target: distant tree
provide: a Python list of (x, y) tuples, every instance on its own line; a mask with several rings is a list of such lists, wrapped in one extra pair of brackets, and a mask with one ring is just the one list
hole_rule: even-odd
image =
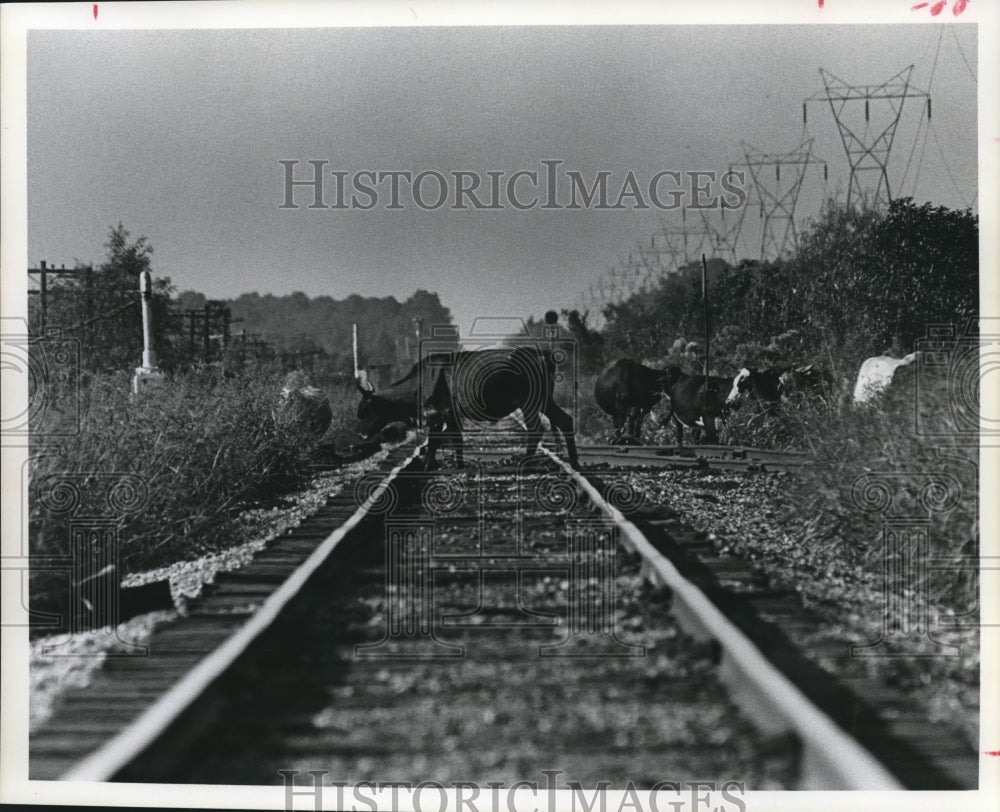
[[(710, 263), (710, 315), (713, 338), (712, 365), (717, 369), (736, 364), (780, 358), (796, 363), (835, 362), (848, 372), (866, 357), (888, 351), (898, 355), (909, 352), (930, 324), (951, 323), (962, 327), (978, 309), (978, 220), (972, 213), (900, 199), (883, 209), (857, 209), (828, 201), (818, 217), (802, 230), (795, 255), (777, 262), (744, 262), (734, 268)], [(701, 339), (703, 327), (699, 269), (692, 265), (663, 278), (654, 289), (605, 308), (605, 353), (609, 358), (627, 356), (639, 360), (664, 359), (677, 338)]]
[[(52, 285), (48, 324), (61, 326), (66, 336), (80, 340), (83, 366), (91, 371), (135, 368), (140, 363), (142, 350), (142, 326), (139, 299), (139, 275), (150, 269), (153, 249), (144, 235), (131, 242), (129, 233), (120, 222), (110, 230), (108, 239), (104, 246), (108, 251), (106, 261), (96, 268), (78, 265), (79, 273), (71, 277), (57, 278)], [(163, 360), (168, 364), (175, 348), (169, 336), (173, 287), (168, 278), (152, 276), (152, 308), (154, 332), (154, 347)]]
[(829, 205), (821, 218), (808, 229), (792, 262), (792, 288), (798, 291), (797, 307), (805, 330), (814, 338), (837, 348), (852, 366), (868, 356), (888, 351), (899, 354), (911, 351), (915, 340), (923, 336), (929, 323), (962, 323), (978, 310), (978, 220), (970, 211), (955, 211), (929, 204), (917, 205), (907, 198), (893, 201), (887, 211), (864, 211)]
[(568, 330), (575, 340), (579, 350), (580, 374), (585, 375), (593, 374), (600, 371), (606, 361), (604, 354), (605, 339), (600, 332), (590, 328), (587, 323), (589, 311), (582, 313), (575, 309), (567, 311), (563, 309), (562, 314), (566, 320)]
[(352, 354), (351, 324), (359, 325), (360, 360), (363, 365), (386, 365), (397, 368), (411, 364), (417, 355), (416, 319), (422, 319), (423, 336), (428, 338), (434, 325), (452, 325), (451, 311), (442, 305), (436, 293), (418, 290), (402, 303), (393, 297), (363, 297), (355, 293), (340, 302), (329, 296), (309, 297), (300, 291), (284, 296), (244, 294), (228, 302), (234, 318), (241, 319), (240, 327), (250, 333), (261, 335), (280, 352), (291, 352), (309, 343), (322, 348), (329, 358), (350, 359)]
[(180, 311), (193, 310), (200, 310), (204, 308), (208, 300), (207, 297), (200, 293), (188, 290), (189, 291), (183, 291), (176, 297), (175, 305)]

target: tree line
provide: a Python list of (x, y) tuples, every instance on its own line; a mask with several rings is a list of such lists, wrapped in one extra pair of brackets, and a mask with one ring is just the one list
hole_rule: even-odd
[[(898, 357), (909, 352), (932, 324), (954, 324), (961, 329), (979, 310), (978, 218), (970, 210), (956, 211), (907, 198), (893, 201), (886, 209), (859, 209), (828, 202), (818, 217), (806, 225), (791, 256), (774, 262), (743, 261), (735, 267), (717, 258), (709, 261), (711, 360), (716, 371), (728, 372), (732, 367), (819, 363), (847, 374), (869, 356), (887, 353)], [(700, 261), (663, 277), (655, 288), (604, 308), (605, 327), (599, 332), (587, 327), (587, 313), (566, 312), (568, 328), (587, 349), (585, 373), (597, 372), (604, 363), (623, 356), (660, 365), (669, 360), (701, 371), (704, 327)]]
[[(152, 274), (152, 306), (154, 340), (159, 365), (168, 372), (209, 360), (234, 365), (264, 356), (287, 364), (309, 358), (309, 365), (331, 375), (345, 376), (353, 372), (352, 322), (361, 328), (360, 365), (396, 370), (413, 362), (418, 354), (418, 324), (428, 335), (432, 324), (452, 324), (452, 315), (435, 293), (419, 289), (402, 303), (393, 297), (362, 297), (355, 294), (341, 301), (325, 296), (311, 298), (300, 292), (279, 296), (251, 292), (226, 300), (211, 300), (196, 291), (177, 292), (169, 277)], [(82, 367), (89, 372), (131, 370), (141, 361), (142, 326), (137, 283), (142, 271), (152, 271), (153, 249), (145, 235), (133, 240), (121, 222), (108, 233), (106, 261), (96, 266), (77, 265), (74, 273), (49, 281), (45, 320), (49, 328), (62, 328), (62, 336), (79, 340)], [(29, 311), (29, 323), (37, 330), (41, 324), (40, 313)], [(32, 297), (31, 311), (39, 310), (38, 297)], [(211, 316), (226, 313), (225, 321)]]

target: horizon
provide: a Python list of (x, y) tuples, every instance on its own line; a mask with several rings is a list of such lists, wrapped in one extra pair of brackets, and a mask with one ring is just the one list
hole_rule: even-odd
[[(923, 98), (904, 104), (888, 171), (893, 196), (978, 212), (975, 116), (977, 83), (968, 60), (976, 61), (976, 32), (973, 26), (570, 26), (146, 31), (31, 31), (28, 36), (28, 253), (32, 264), (97, 261), (107, 232), (103, 221), (122, 222), (132, 236), (146, 235), (154, 249), (152, 269), (182, 289), (217, 299), (253, 293), (402, 298), (419, 289), (436, 292), (465, 336), (476, 316), (539, 317), (548, 310), (591, 309), (583, 306), (589, 290), (614, 277), (657, 230), (690, 257), (715, 251), (722, 228), (733, 229), (742, 214), (739, 260), (760, 247), (760, 211), (752, 178), (745, 178), (746, 205), (728, 213), (717, 206), (707, 212), (717, 230), (715, 248), (692, 188), (686, 188), (688, 174), (715, 171), (702, 204), (721, 191), (722, 174), (754, 155), (754, 149), (787, 156), (813, 137), (811, 156), (825, 159), (830, 178), (823, 184), (820, 164), (806, 166), (796, 209), (798, 229), (826, 197), (847, 192), (846, 157), (826, 101), (808, 102), (808, 126), (802, 127), (802, 104), (821, 89), (819, 66), (850, 82), (879, 82), (915, 62), (911, 84), (933, 98), (933, 115), (927, 127)], [(608, 203), (570, 206), (570, 192), (593, 190), (594, 181), (607, 173)], [(323, 210), (314, 206), (309, 162), (324, 162)], [(684, 186), (684, 206), (678, 210), (652, 206), (648, 196), (655, 180), (662, 204)], [(352, 195), (342, 210), (334, 182), (342, 177)], [(446, 206), (435, 207), (440, 175), (449, 184)], [(455, 208), (458, 185), (483, 182)], [(417, 199), (400, 172), (423, 176)], [(547, 172), (558, 173), (555, 207)], [(872, 101), (872, 127), (880, 124), (881, 106)], [(717, 70), (738, 57), (739, 71)], [(396, 172), (399, 197), (388, 187)], [(537, 191), (538, 205), (521, 208)]]

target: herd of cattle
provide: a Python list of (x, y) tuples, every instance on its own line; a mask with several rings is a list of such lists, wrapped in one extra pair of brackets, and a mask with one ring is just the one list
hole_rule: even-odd
[[(594, 395), (598, 406), (612, 418), (614, 440), (618, 442), (640, 442), (643, 418), (666, 396), (669, 400), (669, 412), (665, 422), (674, 421), (678, 446), (683, 445), (683, 428), (691, 428), (697, 443), (702, 430), (708, 443), (717, 443), (717, 424), (731, 411), (749, 399), (762, 409), (770, 409), (782, 400), (815, 397), (827, 398), (835, 393), (836, 384), (830, 372), (814, 365), (760, 370), (741, 369), (733, 377), (689, 374), (674, 365), (658, 371), (629, 359), (618, 359), (604, 368), (596, 381)], [(870, 404), (893, 385), (901, 390), (912, 383), (912, 366), (917, 357), (915, 352), (900, 359), (884, 356), (871, 357), (861, 365), (853, 393), (853, 403), (859, 406)], [(899, 374), (904, 369), (909, 375)]]
[[(445, 353), (424, 357), (382, 395), (356, 381), (362, 399), (357, 412), (363, 438), (370, 439), (394, 422), (428, 428), (427, 467), (435, 467), (436, 453), (443, 445), (452, 447), (461, 463), (463, 421), (495, 423), (519, 411), (528, 434), (528, 455), (536, 451), (544, 433), (543, 416), (558, 439), (561, 433), (571, 465), (578, 465), (573, 418), (554, 401), (556, 368), (551, 351), (533, 346)], [(837, 389), (830, 373), (813, 365), (787, 369), (740, 370), (734, 377), (690, 375), (673, 365), (657, 370), (624, 357), (607, 365), (597, 378), (593, 394), (597, 405), (612, 419), (614, 443), (639, 442), (644, 418), (665, 397), (669, 400), (668, 420), (675, 423), (678, 446), (683, 444), (683, 428), (692, 429), (696, 443), (702, 433), (709, 444), (718, 442), (718, 422), (747, 399), (768, 410), (784, 399), (827, 397)], [(854, 404), (867, 404), (888, 388), (897, 370), (914, 364), (915, 353), (898, 360), (885, 355), (866, 360), (860, 369), (853, 395)]]
[[(545, 429), (543, 417), (557, 438), (562, 435), (571, 465), (578, 465), (573, 418), (553, 400), (557, 370), (551, 351), (533, 346), (522, 347), (440, 353), (424, 357), (382, 395), (356, 381), (362, 399), (356, 414), (365, 440), (376, 438), (392, 423), (428, 428), (427, 467), (435, 467), (437, 451), (444, 445), (452, 447), (460, 465), (464, 421), (495, 423), (518, 412), (528, 433), (527, 446), (529, 455), (537, 450)], [(831, 396), (838, 388), (829, 372), (812, 365), (793, 368), (756, 370), (742, 369), (733, 377), (686, 374), (677, 366), (655, 369), (624, 357), (607, 365), (598, 376), (593, 393), (596, 404), (611, 418), (613, 443), (640, 443), (643, 420), (666, 397), (670, 408), (664, 423), (674, 422), (678, 446), (683, 445), (685, 427), (692, 430), (696, 444), (703, 432), (707, 443), (718, 443), (718, 426), (728, 413), (748, 400), (767, 411), (783, 400)], [(332, 413), (326, 396), (294, 372), (285, 383), (279, 415), (319, 437), (331, 424)], [(916, 353), (897, 359), (885, 355), (867, 359), (860, 369), (852, 396), (855, 405), (867, 405), (892, 386), (895, 377), (911, 383)]]
[(618, 442), (639, 442), (643, 419), (664, 395), (669, 399), (669, 412), (665, 422), (675, 422), (678, 446), (683, 445), (683, 428), (692, 428), (696, 443), (703, 430), (707, 442), (714, 443), (718, 440), (717, 425), (726, 415), (749, 398), (765, 409), (772, 407), (784, 398), (814, 394), (827, 395), (835, 383), (828, 372), (811, 365), (787, 369), (750, 370), (743, 367), (734, 377), (685, 374), (675, 365), (658, 371), (628, 359), (620, 359), (608, 365), (597, 378), (594, 393), (598, 406), (612, 418), (614, 440)]

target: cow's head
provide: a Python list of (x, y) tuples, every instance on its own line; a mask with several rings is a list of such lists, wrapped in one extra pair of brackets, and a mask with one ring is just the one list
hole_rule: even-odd
[(751, 372), (746, 368), (742, 368), (734, 377), (732, 387), (725, 401), (727, 406), (736, 406), (750, 387), (750, 382)]
[(357, 412), (357, 418), (359, 422), (361, 435), (365, 441), (375, 436), (392, 421), (388, 401), (383, 397), (375, 394), (375, 388), (370, 384), (364, 386), (355, 378), (356, 386), (362, 396)]
[(734, 406), (740, 403), (745, 395), (751, 394), (755, 396), (762, 402), (769, 404), (776, 403), (781, 399), (784, 382), (780, 370), (770, 369), (762, 371), (751, 371), (743, 367), (733, 379), (733, 386), (726, 400), (727, 406)]
[(681, 368), (675, 365), (668, 365), (662, 372), (659, 378), (659, 383), (662, 387), (662, 390), (669, 398), (670, 392), (674, 385), (683, 375)]

